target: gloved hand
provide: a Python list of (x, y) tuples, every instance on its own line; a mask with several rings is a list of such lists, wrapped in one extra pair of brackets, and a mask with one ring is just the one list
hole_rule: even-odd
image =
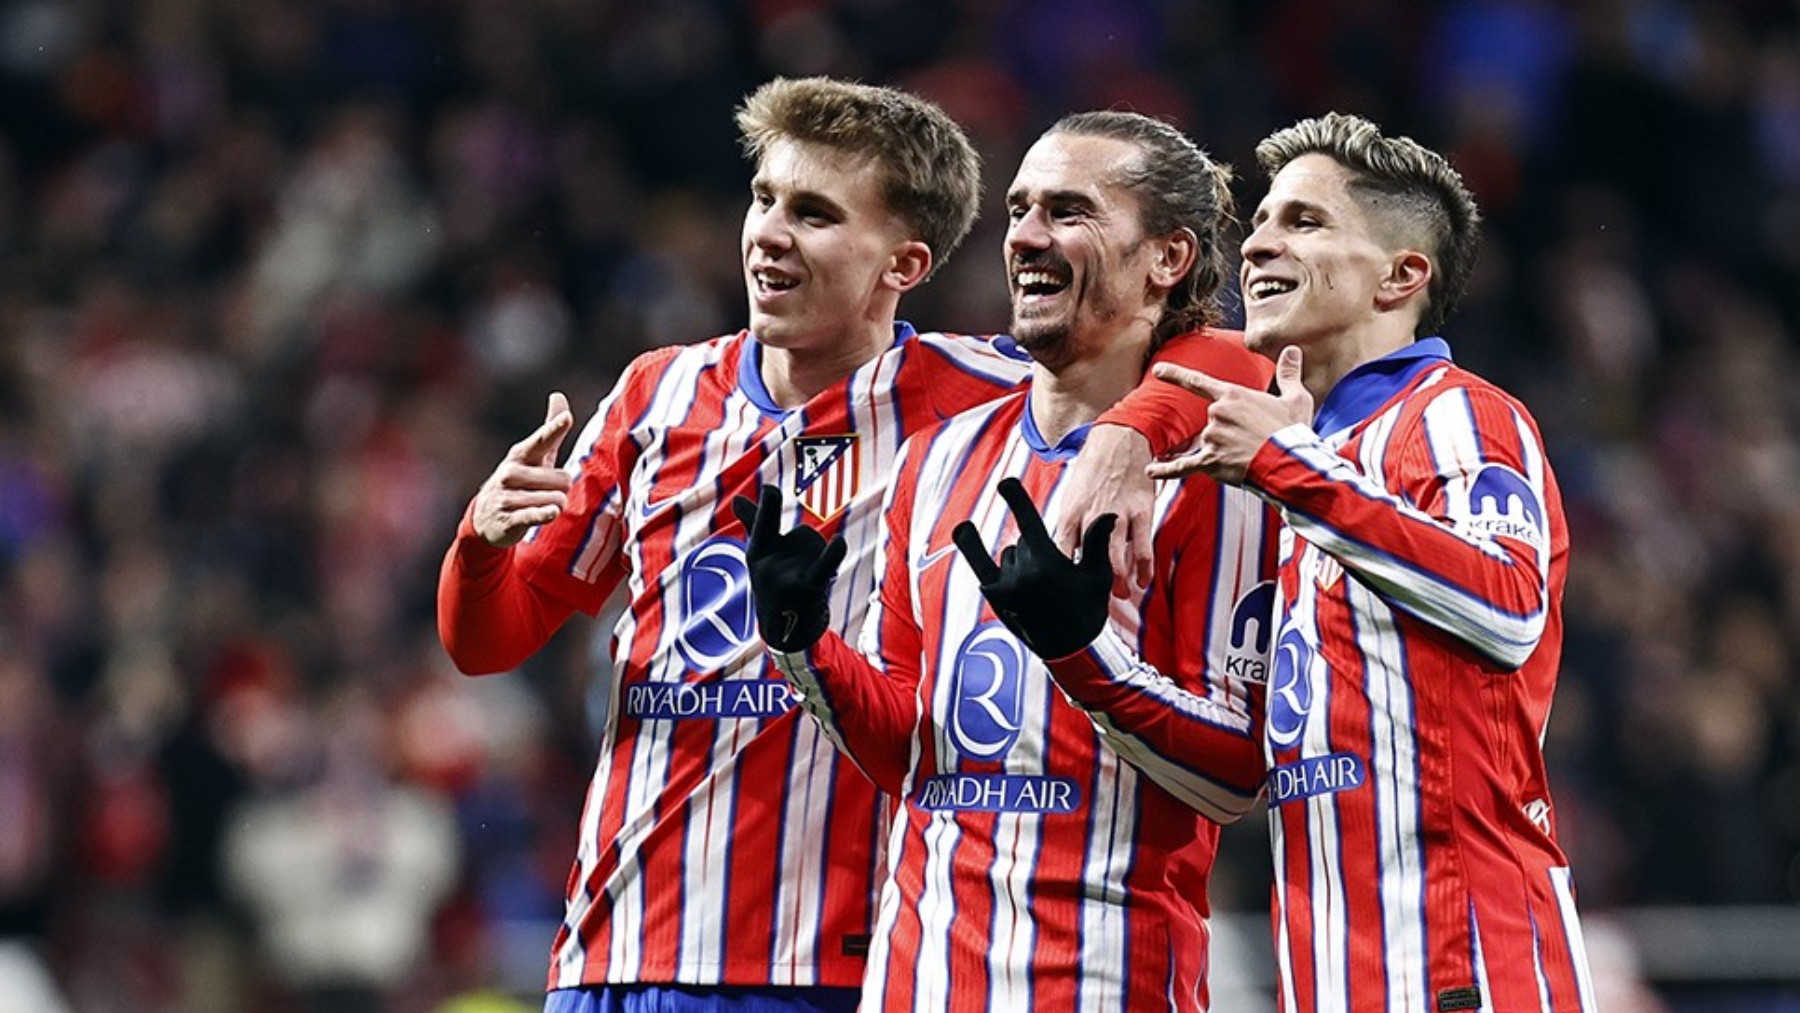
[(779, 652), (797, 652), (809, 648), (824, 634), (830, 623), (829, 587), (848, 549), (841, 535), (827, 543), (818, 532), (803, 524), (788, 532), (779, 532), (782, 495), (778, 487), (764, 484), (757, 504), (742, 496), (734, 497), (733, 510), (748, 531), (746, 562), (758, 624), (765, 643)]
[(1082, 535), (1079, 564), (1060, 552), (1030, 498), (1017, 479), (1008, 478), (997, 489), (1017, 519), (1019, 539), (1003, 551), (997, 567), (974, 524), (964, 520), (952, 533), (953, 540), (978, 577), (982, 593), (1004, 624), (1030, 649), (1044, 660), (1064, 657), (1088, 646), (1105, 629), (1114, 574), (1107, 550), (1116, 515), (1106, 513), (1095, 520)]

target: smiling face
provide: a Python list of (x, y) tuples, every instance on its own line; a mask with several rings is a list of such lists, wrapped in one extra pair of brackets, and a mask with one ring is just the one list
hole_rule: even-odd
[(1133, 317), (1153, 322), (1159, 302), (1150, 296), (1150, 268), (1155, 253), (1143, 234), (1136, 197), (1119, 181), (1139, 153), (1134, 144), (1113, 138), (1070, 134), (1051, 134), (1039, 139), (1028, 151), (1007, 194), (1009, 221), (1005, 250), (1012, 309), (1012, 337), (1038, 361), (1054, 367), (1105, 341)]
[(743, 226), (741, 246), (751, 330), (764, 344), (792, 351), (829, 351), (857, 333), (890, 327), (900, 293), (922, 279), (931, 257), (926, 245), (913, 237), (882, 196), (880, 175), (868, 160), (822, 145), (784, 139), (770, 143), (760, 160)]
[(1312, 346), (1361, 331), (1378, 317), (1381, 284), (1389, 276), (1395, 254), (1379, 237), (1373, 223), (1350, 189), (1351, 172), (1329, 156), (1312, 152), (1292, 160), (1278, 172), (1250, 222), (1252, 230), (1242, 244), (1243, 261), (1240, 278), (1244, 304), (1246, 342), (1251, 349), (1272, 358), (1287, 345)]

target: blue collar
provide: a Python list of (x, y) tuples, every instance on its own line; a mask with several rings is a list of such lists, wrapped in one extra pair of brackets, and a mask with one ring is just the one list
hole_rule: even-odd
[[(757, 408), (764, 413), (778, 418), (787, 415), (791, 409), (784, 409), (774, 401), (766, 386), (760, 370), (763, 345), (752, 335), (739, 362), (738, 381), (740, 388)], [(913, 325), (904, 321), (895, 321), (895, 347), (913, 338), (917, 333)]]
[(1323, 438), (1360, 423), (1425, 370), (1452, 360), (1449, 347), (1442, 337), (1430, 337), (1358, 366), (1342, 377), (1329, 393), (1315, 415), (1313, 429)]
[(1067, 461), (1073, 459), (1083, 447), (1092, 427), (1092, 423), (1084, 423), (1073, 428), (1054, 446), (1050, 445), (1036, 423), (1032, 410), (1030, 393), (1028, 388), (1023, 395), (1025, 402), (1021, 427), (1025, 441), (1030, 449), (1041, 459), (1054, 462)]

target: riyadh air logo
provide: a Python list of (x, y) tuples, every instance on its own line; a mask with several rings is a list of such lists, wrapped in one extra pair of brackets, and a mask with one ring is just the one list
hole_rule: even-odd
[(1274, 654), (1274, 671), (1267, 702), (1268, 739), (1278, 748), (1289, 748), (1298, 743), (1313, 705), (1313, 686), (1308, 674), (1312, 660), (1312, 652), (1298, 631), (1290, 628), (1282, 637)]
[(1023, 648), (999, 621), (989, 621), (976, 628), (959, 648), (952, 677), (949, 730), (952, 745), (963, 755), (980, 760), (994, 760), (1005, 754), (1016, 740), (1021, 726), (1023, 705), (1022, 678), (1027, 664)]
[(671, 618), (678, 631), (677, 646), (693, 671), (714, 671), (738, 655), (755, 633), (743, 544), (730, 538), (713, 538), (701, 544), (682, 561), (677, 602), (678, 614)]
[(1526, 542), (1534, 546), (1541, 546), (1544, 535), (1544, 511), (1536, 492), (1522, 475), (1510, 468), (1500, 465), (1488, 465), (1478, 472), (1469, 488), (1469, 527), (1472, 531), (1498, 537), (1503, 536)]
[(1239, 599), (1233, 610), (1226, 666), (1227, 675), (1248, 682), (1264, 683), (1267, 679), (1267, 663), (1272, 635), (1276, 586), (1272, 580), (1257, 585)]

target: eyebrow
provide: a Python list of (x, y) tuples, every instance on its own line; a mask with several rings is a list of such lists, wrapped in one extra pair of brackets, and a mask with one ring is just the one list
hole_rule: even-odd
[[(1058, 206), (1066, 206), (1077, 205), (1089, 207), (1095, 206), (1096, 202), (1090, 193), (1085, 191), (1066, 189), (1058, 189), (1036, 192), (1037, 202)], [(1024, 203), (1035, 192), (1027, 188), (1015, 188), (1007, 193), (1006, 200), (1008, 204)]]
[[(842, 217), (846, 215), (844, 207), (834, 200), (821, 192), (801, 189), (793, 190), (786, 194), (789, 203), (794, 204), (815, 206), (834, 216)], [(776, 189), (765, 176), (757, 175), (751, 181), (752, 191), (772, 191)]]
[[(1289, 213), (1303, 213), (1310, 212), (1327, 218), (1331, 212), (1324, 206), (1312, 201), (1290, 198), (1278, 203), (1274, 206), (1276, 210)], [(1259, 223), (1273, 216), (1269, 208), (1265, 206), (1259, 206), (1251, 216), (1251, 223)]]

